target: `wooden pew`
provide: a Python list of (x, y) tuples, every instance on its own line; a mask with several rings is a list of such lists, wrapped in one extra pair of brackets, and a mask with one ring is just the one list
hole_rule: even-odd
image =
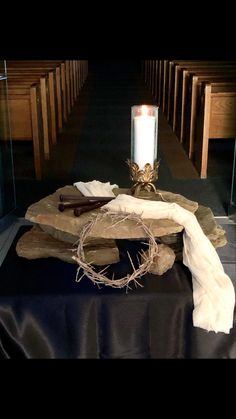
[[(68, 116), (71, 110), (72, 104), (71, 93), (72, 89), (71, 84), (71, 73), (70, 68), (71, 66), (69, 61), (65, 60), (64, 62), (60, 61), (50, 61), (42, 60), (44, 61), (36, 60), (31, 61), (27, 60), (21, 61), (8, 61), (8, 67), (18, 69), (25, 70), (25, 71), (34, 69), (39, 70), (46, 70), (44, 71), (54, 70), (59, 77), (60, 74), (60, 82), (57, 78), (57, 90), (61, 88), (62, 95), (58, 93), (58, 98), (62, 97), (63, 114), (63, 118), (65, 122), (67, 122)], [(60, 70), (55, 70), (58, 66), (59, 66)]]
[[(39, 81), (40, 91), (40, 102), (42, 118), (43, 133), (44, 147), (44, 154), (47, 161), (50, 157), (50, 151), (52, 142), (51, 127), (51, 119), (49, 99), (48, 91), (47, 78), (45, 77), (40, 77)], [(12, 139), (15, 140), (19, 139), (23, 140), (24, 136), (20, 122), (20, 117), (19, 113), (22, 112), (22, 117), (24, 120), (24, 115), (25, 107), (20, 108), (21, 100), (17, 105), (17, 97), (14, 97), (14, 107), (11, 103), (11, 108), (10, 119), (11, 123), (14, 127), (12, 134)], [(22, 82), (9, 80), (8, 81), (9, 102), (12, 101), (11, 92), (11, 88), (21, 87), (30, 89), (31, 85), (37, 81), (33, 78), (31, 80)], [(19, 130), (17, 129), (17, 125), (16, 120), (19, 124)]]
[(14, 86), (21, 86), (23, 87), (35, 83), (40, 82), (41, 87), (44, 98), (42, 103), (45, 103), (45, 110), (43, 107), (42, 112), (45, 113), (44, 119), (45, 117), (44, 128), (46, 137), (48, 136), (49, 143), (56, 144), (57, 140), (57, 134), (59, 131), (58, 122), (59, 118), (57, 110), (56, 101), (56, 96), (54, 80), (54, 76), (53, 72), (51, 72), (44, 74), (40, 72), (34, 75), (25, 73), (15, 73), (9, 72), (8, 77), (8, 83), (9, 87), (13, 85)]
[(47, 71), (43, 69), (24, 69), (8, 68), (8, 77), (11, 81), (13, 78), (17, 78), (17, 76), (21, 76), (23, 81), (24, 76), (26, 78), (36, 76), (44, 75), (49, 78), (48, 85), (49, 85), (50, 101), (52, 112), (55, 116), (56, 120), (56, 124), (55, 131), (61, 132), (63, 124), (62, 105), (61, 77), (60, 72), (60, 67), (56, 67), (56, 70), (51, 70)]
[(161, 107), (161, 100), (163, 88), (164, 69), (164, 60), (160, 60), (159, 63), (158, 75), (157, 80), (157, 87), (156, 98), (158, 106)]
[[(16, 134), (17, 138), (21, 138), (27, 141), (33, 141), (33, 149), (34, 159), (35, 175), (38, 180), (42, 180), (42, 167), (44, 159), (42, 119), (41, 108), (41, 103), (40, 84), (35, 84), (27, 88), (21, 90), (23, 91), (8, 91), (8, 97), (9, 111), (11, 118), (11, 137), (13, 140)], [(6, 100), (6, 98), (0, 97), (0, 100)]]
[(164, 115), (167, 115), (168, 101), (168, 95), (169, 77), (169, 62), (168, 60), (164, 60), (163, 73), (163, 82), (162, 97), (161, 101), (162, 107), (162, 111)]
[(228, 73), (220, 73), (212, 74), (209, 72), (203, 74), (205, 75), (197, 75), (194, 73), (189, 72), (189, 77), (184, 94), (182, 102), (180, 136), (180, 141), (185, 149), (190, 159), (192, 159), (193, 153), (193, 147), (195, 139), (196, 127), (196, 117), (198, 98), (201, 93), (201, 84), (222, 82), (232, 83), (236, 82), (236, 70), (233, 70)]
[(143, 64), (143, 75), (144, 81), (147, 86), (147, 87), (152, 93), (155, 99), (158, 101), (159, 83), (159, 73), (160, 65), (158, 60), (145, 60)]
[(156, 62), (155, 60), (151, 60), (151, 70), (152, 68), (151, 77), (151, 82), (150, 89), (153, 96), (154, 94), (155, 88), (155, 84), (156, 68)]
[[(87, 73), (87, 62), (70, 61), (66, 68), (66, 62), (32, 61), (14, 62), (8, 62), (8, 96), (13, 140), (20, 140), (33, 141), (34, 156), (36, 177), (38, 179), (42, 179), (42, 161), (50, 157), (51, 132), (53, 132), (52, 141), (55, 145), (56, 140), (57, 128), (62, 127), (63, 114), (61, 96), (63, 96), (63, 90), (68, 100), (73, 104), (81, 87), (85, 80)], [(64, 101), (64, 109), (66, 109), (66, 101)], [(60, 120), (57, 112), (60, 110)], [(64, 69), (64, 82), (63, 79), (63, 67)], [(64, 113), (67, 117), (67, 112)]]
[(72, 106), (73, 106), (73, 102), (71, 93), (72, 91), (71, 81), (70, 74), (70, 62), (67, 60), (65, 63), (65, 72), (66, 82), (67, 90), (66, 88), (67, 94), (67, 110), (68, 114), (70, 114)]
[[(66, 95), (70, 98), (71, 106), (77, 97), (82, 86), (84, 82), (84, 79), (87, 74), (87, 62), (79, 60), (70, 60), (64, 62), (60, 61), (45, 61), (34, 60), (32, 61), (26, 60), (22, 61), (8, 61), (8, 69), (11, 71), (17, 71), (30, 72), (34, 73), (38, 71), (56, 71), (58, 75), (56, 78), (57, 85), (64, 85), (63, 91), (67, 90)], [(60, 74), (61, 67), (64, 68), (64, 77), (59, 78)], [(66, 64), (67, 66), (67, 76), (66, 73)], [(56, 96), (60, 97), (61, 93)]]
[(163, 97), (164, 87), (166, 80), (166, 73), (165, 71), (166, 65), (168, 61), (166, 60), (158, 60), (156, 65), (155, 82), (155, 91), (151, 93), (153, 93), (154, 97), (156, 100), (159, 107), (159, 108), (163, 110)]
[[(197, 67), (180, 68), (180, 72), (178, 80), (179, 82), (179, 89), (176, 89), (176, 95), (174, 99), (173, 124), (173, 129), (182, 144), (183, 140), (183, 136), (185, 120), (185, 114), (186, 102), (190, 99), (192, 75), (205, 76), (213, 79), (216, 78), (226, 79), (235, 77), (236, 71), (236, 66), (230, 65), (221, 65), (219, 66), (209, 66)], [(187, 92), (189, 93), (188, 98), (187, 97)]]
[(172, 121), (172, 128), (175, 133), (176, 131), (176, 119), (177, 109), (181, 109), (182, 101), (183, 79), (183, 71), (186, 70), (194, 71), (197, 73), (211, 71), (215, 73), (218, 71), (227, 73), (231, 68), (236, 69), (236, 62), (233, 64), (222, 64), (214, 63), (208, 64), (204, 63), (200, 65), (199, 64), (189, 65), (177, 65), (175, 69), (175, 74), (173, 104), (173, 114), (170, 115), (170, 121)]
[[(87, 62), (71, 60), (63, 62), (61, 61), (32, 60), (34, 61), (24, 60), (22, 61), (8, 61), (9, 72), (13, 73), (21, 71), (25, 74), (30, 72), (35, 75), (38, 72), (49, 72), (49, 84), (53, 85), (52, 76), (52, 72), (54, 72), (54, 82), (56, 102), (57, 126), (59, 133), (62, 129), (62, 124), (63, 120), (66, 122), (70, 111), (75, 101), (84, 82), (84, 78), (86, 74)], [(55, 131), (54, 129), (53, 140), (55, 142)], [(53, 104), (51, 104), (51, 108), (53, 108)], [(51, 86), (51, 91), (53, 91)]]
[(182, 88), (181, 83), (182, 80), (180, 76), (183, 69), (187, 69), (191, 68), (196, 70), (202, 67), (209, 67), (230, 66), (236, 66), (236, 61), (184, 61), (179, 60), (177, 61), (173, 61), (169, 62), (169, 73), (168, 92), (167, 115), (167, 119), (171, 126), (175, 129), (175, 122), (174, 117), (176, 109), (176, 99), (178, 95), (178, 91)]
[[(62, 69), (62, 64), (48, 65), (43, 64), (43, 65), (38, 64), (36, 65), (34, 61), (33, 64), (29, 63), (28, 64), (22, 63), (21, 66), (18, 62), (17, 66), (13, 63), (8, 61), (8, 75), (10, 76), (17, 73), (21, 73), (27, 75), (32, 74), (36, 74), (41, 72), (42, 74), (49, 73), (49, 84), (51, 92), (55, 92), (57, 120), (58, 131), (60, 132), (62, 130), (63, 118), (66, 123), (67, 119), (67, 112), (63, 116), (62, 104), (66, 99), (65, 86), (64, 89), (64, 94), (63, 96), (62, 85), (66, 86), (65, 85), (65, 81), (61, 79), (63, 78)], [(52, 85), (55, 85), (53, 90)]]
[(158, 97), (159, 81), (159, 60), (155, 60), (155, 74), (154, 79), (155, 77), (154, 84), (154, 90), (153, 95), (155, 100), (158, 101)]
[(88, 74), (88, 61), (84, 60), (82, 60), (80, 61), (81, 65), (80, 67), (81, 71), (81, 88), (82, 88), (84, 84)]
[(145, 60), (145, 64), (144, 77), (144, 81), (146, 85), (148, 83), (149, 75), (149, 66), (150, 60)]
[(219, 139), (236, 138), (236, 83), (210, 83), (202, 86), (202, 90), (197, 111), (196, 136), (196, 140), (194, 144), (193, 161), (202, 179), (207, 177), (208, 153), (209, 140), (214, 138)]

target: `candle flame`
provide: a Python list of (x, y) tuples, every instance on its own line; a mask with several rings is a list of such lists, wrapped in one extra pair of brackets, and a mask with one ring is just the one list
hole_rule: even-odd
[(143, 116), (147, 116), (148, 114), (148, 106), (146, 105), (142, 105), (141, 109), (141, 113)]

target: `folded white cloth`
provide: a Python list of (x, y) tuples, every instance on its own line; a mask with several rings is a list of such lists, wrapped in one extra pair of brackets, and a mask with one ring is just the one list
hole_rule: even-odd
[(103, 183), (99, 181), (95, 180), (88, 182), (77, 182), (73, 184), (73, 185), (77, 187), (84, 196), (102, 196), (113, 197), (116, 195), (111, 191), (115, 188), (118, 188), (118, 185), (115, 184), (111, 185), (110, 182)]
[(217, 252), (209, 240), (203, 232), (194, 214), (174, 203), (170, 203), (155, 201), (149, 201), (137, 198), (125, 194), (121, 194), (107, 204), (102, 207), (110, 212), (120, 212), (141, 214), (142, 218), (159, 219), (169, 219), (173, 220), (184, 227), (183, 240), (184, 244), (183, 255), (183, 262), (190, 270), (192, 274), (194, 311), (193, 312), (193, 326), (205, 329), (209, 331), (229, 333), (233, 325), (233, 317), (235, 301), (235, 293), (233, 285), (230, 279), (225, 273)]

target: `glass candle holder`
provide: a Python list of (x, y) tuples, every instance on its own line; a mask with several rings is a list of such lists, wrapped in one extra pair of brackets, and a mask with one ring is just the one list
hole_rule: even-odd
[(158, 176), (157, 172), (159, 164), (157, 161), (157, 149), (158, 127), (158, 107), (150, 105), (140, 105), (131, 107), (131, 159), (127, 161), (130, 169), (130, 176), (134, 184), (132, 191), (135, 196), (138, 196), (141, 189), (157, 192), (153, 182), (156, 180)]
[(139, 169), (144, 170), (145, 164), (149, 163), (153, 169), (154, 168), (154, 164), (157, 159), (157, 150), (158, 128), (158, 107), (150, 105), (142, 105), (138, 106), (133, 106), (131, 109), (131, 161), (136, 163), (139, 167)]

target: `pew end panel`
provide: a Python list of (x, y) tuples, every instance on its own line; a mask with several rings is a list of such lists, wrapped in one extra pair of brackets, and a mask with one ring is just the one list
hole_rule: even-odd
[(43, 168), (44, 153), (43, 140), (44, 142), (43, 133), (43, 129), (41, 115), (41, 98), (39, 85), (36, 84), (31, 86), (26, 94), (16, 95), (12, 93), (8, 94), (9, 111), (11, 130), (11, 135), (12, 141), (33, 141), (34, 166), (36, 179), (41, 181), (43, 174)]
[(231, 139), (236, 137), (236, 84), (217, 83), (215, 84), (207, 84), (202, 88), (202, 92), (197, 114), (196, 135), (196, 140), (194, 146), (193, 160), (201, 178), (207, 178), (208, 154), (209, 141), (211, 138), (222, 139), (222, 140)]

